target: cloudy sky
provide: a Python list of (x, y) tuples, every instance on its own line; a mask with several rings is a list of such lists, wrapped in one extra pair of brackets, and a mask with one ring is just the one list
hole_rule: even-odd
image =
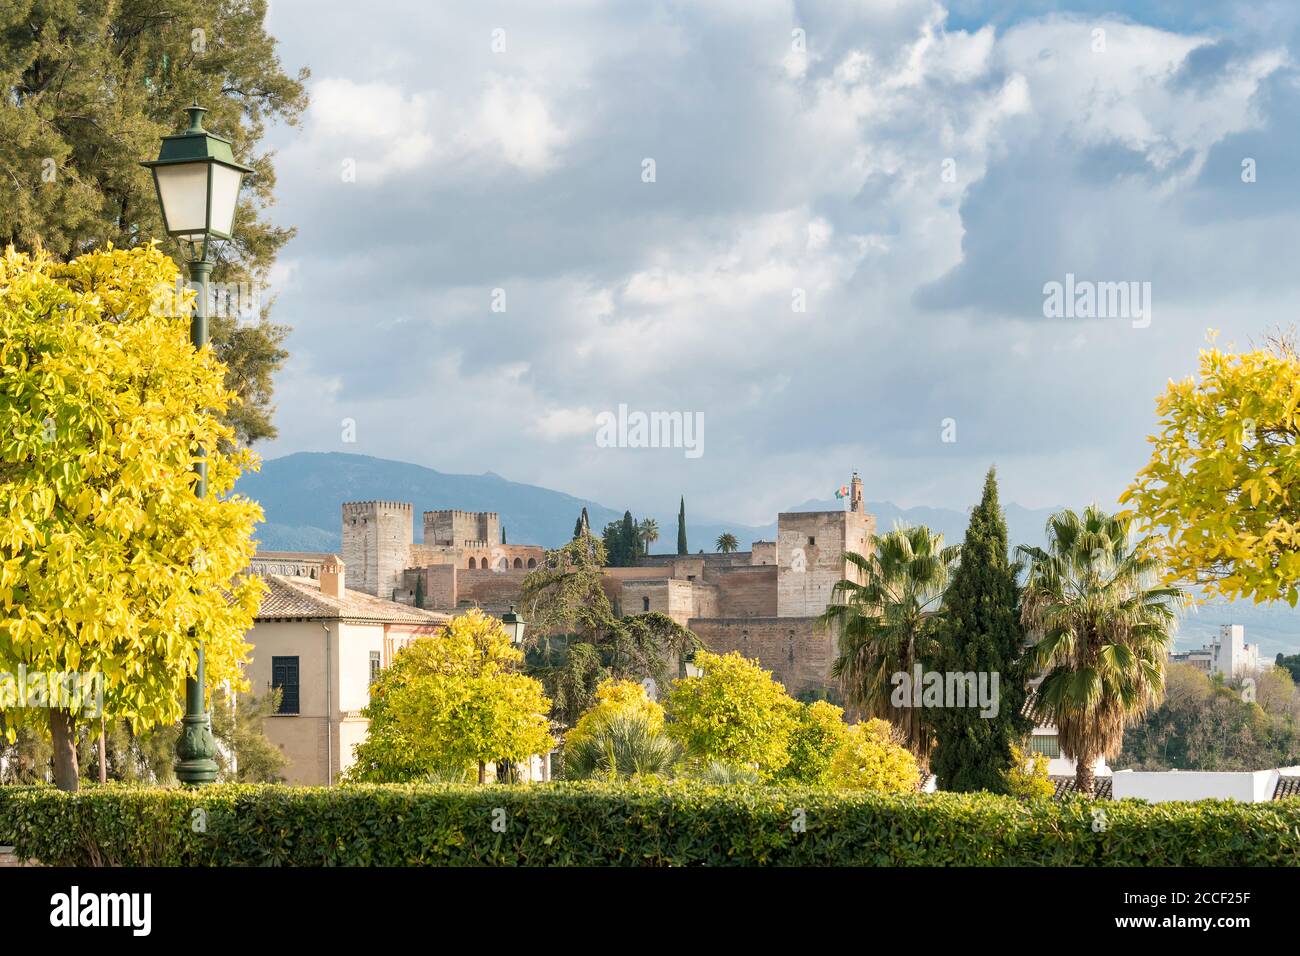
[[(905, 0), (610, 2), (273, 0), (269, 23), (287, 67), (310, 66), (312, 106), (299, 129), (277, 129), (279, 219), (299, 227), (274, 275), (275, 319), (294, 325), (291, 362), (278, 381), (280, 439), (259, 449), (268, 458), (298, 450), (353, 451), (467, 473), (490, 471), (634, 510), (672, 510), (681, 492), (697, 515), (762, 524), (783, 506), (830, 495), (857, 468), (870, 499), (965, 508), (975, 499), (987, 465), (997, 463), (1006, 499), (1031, 507), (1113, 501), (1145, 459), (1156, 396), (1168, 378), (1191, 375), (1209, 327), (1242, 346), (1295, 319), (1300, 14), (1293, 3), (1036, 3)], [(596, 415), (618, 408), (703, 414), (703, 451), (598, 447)], [(1150, 290), (1149, 317), (1045, 317), (1044, 284), (1130, 281)], [(355, 420), (356, 442), (344, 442), (344, 419)]]

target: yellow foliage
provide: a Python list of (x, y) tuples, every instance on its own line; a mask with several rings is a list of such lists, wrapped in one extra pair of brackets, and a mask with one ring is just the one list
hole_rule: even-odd
[(1011, 750), (1012, 760), (1011, 765), (1003, 774), (1007, 787), (1008, 795), (1023, 799), (1051, 798), (1054, 793), (1054, 786), (1048, 774), (1049, 759), (1045, 754), (1037, 753), (1025, 754), (1019, 747), (1012, 745)]
[(920, 781), (920, 773), (915, 758), (910, 751), (895, 741), (892, 728), (888, 721), (879, 718), (850, 726), (843, 744), (831, 758), (830, 775), (832, 785), (847, 789), (862, 790), (880, 793), (909, 793), (915, 791)]
[[(234, 434), (218, 417), (237, 399), (223, 384), (225, 368), (208, 347), (196, 352), (189, 343), (189, 316), (159, 309), (160, 291), (176, 288), (176, 264), (153, 246), (93, 252), (66, 264), (9, 250), (0, 258), (0, 672), (96, 672), (103, 675), (106, 711), (142, 728), (180, 718), (184, 678), (194, 670), (199, 642), (205, 645), (208, 683), (244, 684), (239, 667), (249, 650), (243, 639), (258, 605), (261, 585), (255, 577), (238, 578), (254, 552), (251, 530), (262, 515), (257, 503), (229, 493), (242, 471), (258, 463), (248, 450), (234, 449)], [(208, 497), (196, 498), (194, 466), (201, 449), (207, 449)]]
[(753, 766), (764, 780), (772, 780), (791, 760), (789, 744), (800, 717), (800, 707), (759, 663), (743, 657), (736, 651), (721, 655), (699, 650), (694, 659), (702, 675), (674, 681), (665, 708), (670, 720), (666, 730), (700, 767), (715, 761), (734, 767)]
[(1171, 381), (1157, 401), (1159, 431), (1148, 439), (1154, 447), (1150, 460), (1120, 500), (1132, 505), (1140, 522), (1165, 534), (1157, 545), (1170, 578), (1200, 582), (1209, 594), (1233, 598), (1250, 597), (1257, 602), (1284, 599), (1295, 606), (1300, 578), (1300, 421), (1300, 359), (1285, 345), (1234, 354), (1211, 347), (1200, 352), (1200, 380)]
[(542, 683), (517, 671), (524, 654), (513, 646), (501, 622), (476, 608), (456, 617), (437, 635), (419, 638), (398, 654), (393, 666), (383, 672), (371, 691), (370, 705), (363, 712), (370, 721), (366, 740), (354, 749), (356, 761), (348, 776), (351, 781), (394, 782), (425, 779), (432, 773), (497, 759), (521, 760), (553, 748), (547, 716), (552, 702), (544, 696)]
[(596, 691), (596, 703), (582, 714), (574, 726), (565, 737), (566, 746), (572, 746), (595, 735), (599, 729), (618, 717), (644, 718), (649, 729), (656, 733), (663, 731), (665, 715), (663, 707), (651, 699), (643, 686), (635, 681), (616, 679), (608, 679), (601, 682)]

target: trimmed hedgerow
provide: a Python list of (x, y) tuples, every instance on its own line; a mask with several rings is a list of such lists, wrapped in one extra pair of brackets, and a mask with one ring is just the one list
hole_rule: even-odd
[(14, 844), (19, 857), (57, 865), (596, 865), (1042, 865), (1046, 866), (1289, 865), (1300, 863), (1300, 799), (1258, 804), (1214, 802), (1148, 805), (1140, 802), (1042, 801), (1027, 803), (988, 794), (875, 795), (838, 791), (748, 786), (712, 787), (680, 782), (630, 785), (583, 783), (512, 786), (361, 785), (332, 788), (222, 785), (199, 790), (96, 788), (69, 795), (49, 788), (0, 787), (0, 844)]

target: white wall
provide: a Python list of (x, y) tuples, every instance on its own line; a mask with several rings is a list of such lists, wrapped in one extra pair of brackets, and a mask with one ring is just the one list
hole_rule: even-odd
[(1206, 799), (1226, 799), (1244, 802), (1266, 802), (1271, 800), (1279, 774), (1275, 769), (1252, 772), (1223, 772), (1177, 771), (1150, 772), (1125, 770), (1112, 774), (1113, 799), (1137, 798), (1151, 802), (1186, 801)]

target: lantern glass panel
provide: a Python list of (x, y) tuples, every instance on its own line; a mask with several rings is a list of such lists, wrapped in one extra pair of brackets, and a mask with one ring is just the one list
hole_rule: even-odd
[(233, 222), (242, 175), (240, 171), (216, 163), (212, 165), (212, 211), (211, 232), (227, 237), (232, 234)]
[(155, 168), (159, 193), (166, 221), (167, 231), (173, 235), (200, 236), (207, 230), (208, 179), (206, 162), (163, 165)]

